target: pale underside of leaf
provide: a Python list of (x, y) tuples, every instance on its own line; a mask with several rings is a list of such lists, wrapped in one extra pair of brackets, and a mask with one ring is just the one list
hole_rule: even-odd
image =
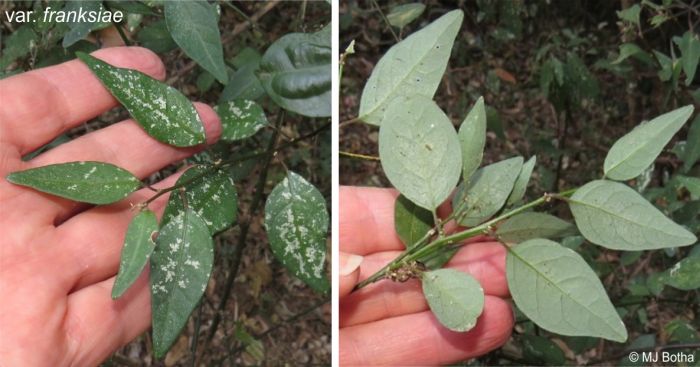
[(635, 191), (624, 184), (605, 180), (595, 180), (578, 189), (569, 201), (577, 226), (586, 239), (596, 244), (615, 250), (647, 250), (690, 245), (696, 242), (697, 238), (687, 230), (670, 220)]
[(484, 104), (483, 97), (480, 97), (470, 111), (460, 126), (458, 134), (462, 153), (463, 169), (463, 179), (468, 182), (472, 175), (478, 168), (482, 161), (486, 138), (486, 112)]
[(507, 256), (507, 275), (509, 288), (515, 302), (521, 311), (539, 326), (549, 331), (564, 335), (600, 337), (614, 341), (623, 342), (627, 339), (627, 331), (605, 291), (599, 279), (589, 266), (577, 253), (554, 242), (543, 239), (533, 239), (511, 248)]
[(522, 200), (525, 195), (527, 188), (529, 182), (536, 162), (536, 156), (532, 156), (529, 160), (524, 163), (522, 167), (519, 175), (514, 184), (513, 189), (506, 203), (507, 207), (508, 206), (515, 204)]
[(454, 10), (444, 15), (421, 30), (414, 33), (389, 49), (376, 65), (363, 90), (359, 112), (359, 119), (371, 124), (380, 125), (384, 116), (385, 111), (393, 99), (400, 96), (410, 96), (416, 94), (432, 98), (443, 76), (451, 51), (456, 36), (462, 23), (463, 15), (462, 10)]
[(422, 285), (424, 294), (431, 309), (442, 325), (453, 331), (465, 332), (473, 328), (476, 324), (477, 318), (482, 314), (484, 303), (484, 292), (478, 281), (468, 274), (452, 269), (441, 269), (422, 273)]
[(576, 233), (574, 225), (556, 217), (545, 213), (528, 212), (519, 214), (512, 217), (499, 226), (496, 232), (497, 236), (503, 241), (511, 243), (517, 243), (536, 238), (559, 238)]

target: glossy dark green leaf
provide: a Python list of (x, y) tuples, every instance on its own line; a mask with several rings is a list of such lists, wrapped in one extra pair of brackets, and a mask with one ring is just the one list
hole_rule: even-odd
[(259, 130), (269, 124), (264, 111), (260, 105), (253, 101), (249, 100), (233, 100), (218, 105), (215, 109), (220, 116), (223, 129), (221, 139), (228, 142), (244, 139), (254, 135)]
[(425, 9), (425, 5), (421, 3), (410, 3), (393, 7), (390, 12), (386, 16), (389, 23), (393, 26), (398, 28), (402, 28), (417, 18), (423, 13)]
[(434, 225), (433, 216), (431, 212), (413, 203), (403, 195), (400, 195), (395, 202), (394, 213), (394, 224), (396, 233), (408, 249), (412, 248)]
[(526, 212), (511, 217), (498, 227), (496, 233), (501, 240), (511, 243), (517, 243), (536, 238), (559, 238), (574, 234), (576, 233), (575, 226), (572, 224), (549, 214), (533, 212)]
[(569, 201), (578, 229), (585, 238), (594, 243), (611, 249), (622, 250), (646, 250), (684, 246), (696, 243), (697, 237), (665, 216), (657, 209), (634, 190), (623, 184), (605, 180), (595, 180), (578, 189)]
[(290, 171), (286, 178), (274, 188), (268, 197), (265, 208), (265, 224), (271, 248), (278, 260), (293, 274), (318, 292), (328, 292), (330, 285), (325, 270), (325, 266), (327, 235), (329, 218), (324, 198), (316, 188), (302, 177)]
[(506, 203), (507, 206), (509, 206), (520, 202), (525, 195), (527, 188), (529, 182), (536, 162), (536, 156), (532, 156), (529, 160), (524, 163), (522, 167), (519, 175), (514, 184), (513, 189)]
[(486, 138), (486, 128), (487, 120), (483, 97), (480, 97), (474, 105), (460, 126), (458, 134), (462, 153), (463, 177), (464, 181), (469, 181), (472, 175), (479, 167), (482, 161)]
[(515, 157), (483, 167), (475, 172), (465, 189), (464, 184), (460, 185), (453, 199), (453, 209), (463, 209), (457, 219), (460, 224), (467, 226), (474, 226), (481, 223), (495, 214), (501, 209), (512, 191), (515, 182), (521, 170), (523, 163), (523, 157)]
[[(221, 170), (211, 173), (207, 173), (207, 168), (200, 166), (194, 166), (185, 171), (176, 183), (179, 184), (193, 180), (198, 176), (202, 178), (186, 186), (184, 195), (187, 205), (183, 203), (182, 193), (178, 191), (172, 192), (163, 215), (162, 224), (181, 216), (186, 207), (194, 211), (206, 224), (212, 234), (216, 233), (229, 227), (234, 221), (237, 215), (238, 201), (236, 188), (232, 179), (226, 170)], [(202, 177), (203, 173), (207, 176)]]
[(7, 176), (7, 180), (12, 183), (30, 187), (40, 191), (76, 201), (94, 204), (109, 204), (121, 200), (141, 186), (141, 182), (129, 172), (117, 166), (103, 162), (82, 161), (49, 165), (11, 173)]
[(693, 121), (688, 132), (685, 146), (681, 157), (683, 161), (683, 170), (687, 173), (700, 158), (700, 114), (698, 114)]
[[(70, 30), (63, 36), (62, 47), (67, 48), (86, 37), (91, 31), (106, 27), (112, 23), (107, 22), (103, 22), (99, 19), (91, 20), (86, 16), (84, 21), (76, 19), (77, 21), (68, 23)], [(81, 1), (68, 1), (62, 11), (65, 14), (70, 14), (71, 12), (82, 13), (95, 12), (92, 14), (97, 14), (100, 12), (104, 12), (104, 7), (100, 1), (85, 0)]]
[(218, 16), (214, 6), (203, 0), (192, 0), (188, 1), (164, 1), (164, 13), (167, 26), (173, 39), (187, 55), (203, 68), (208, 71), (223, 84), (227, 84), (228, 78), (224, 61), (222, 44), (218, 24)]
[(381, 125), (386, 110), (391, 102), (397, 97), (404, 97), (416, 95), (432, 98), (442, 78), (447, 65), (455, 38), (460, 28), (464, 16), (462, 10), (454, 10), (444, 15), (419, 31), (412, 34), (389, 49), (374, 67), (372, 73), (363, 90), (359, 110), (359, 118), (365, 122), (376, 125)]
[(384, 172), (391, 183), (405, 196), (415, 204), (429, 210), (434, 210), (449, 196), (458, 182), (462, 166), (458, 135), (449, 119), (433, 100), (423, 96), (418, 95), (407, 98), (396, 98), (387, 110), (387, 117), (380, 128), (379, 135), (379, 154)]
[(331, 27), (328, 25), (316, 33), (292, 33), (285, 35), (276, 41), (267, 49), (261, 61), (258, 75), (265, 90), (272, 100), (282, 108), (309, 117), (327, 117), (331, 115)]
[(605, 177), (616, 180), (627, 180), (636, 177), (654, 161), (664, 147), (685, 123), (691, 115), (694, 108), (691, 104), (657, 117), (650, 121), (637, 126), (630, 132), (615, 142), (606, 156), (604, 164)]
[(179, 147), (185, 147), (197, 145), (205, 142), (205, 134), (202, 122), (192, 103), (179, 91), (136, 70), (117, 68), (89, 55), (82, 53), (76, 55), (87, 65), (116, 99), (129, 111), (132, 116), (144, 129), (147, 133), (159, 141)]
[(533, 239), (511, 248), (507, 255), (506, 264), (508, 284), (513, 299), (518, 307), (525, 315), (542, 328), (552, 332), (564, 335), (601, 337), (612, 341), (623, 342), (627, 339), (627, 332), (624, 324), (618, 315), (599, 279), (583, 258), (575, 252), (556, 243), (545, 239)]
[(142, 272), (148, 261), (156, 245), (154, 240), (158, 230), (158, 222), (154, 213), (149, 210), (145, 210), (138, 213), (132, 220), (128, 227), (121, 253), (121, 257), (119, 269), (115, 282), (112, 289), (112, 298), (115, 299), (123, 295), (126, 290), (134, 283)]
[(700, 256), (689, 256), (677, 263), (666, 272), (667, 276), (664, 279), (666, 284), (681, 290), (692, 290), (700, 288)]
[(477, 318), (481, 315), (484, 305), (484, 292), (479, 282), (470, 275), (453, 269), (440, 269), (423, 273), (421, 278), (422, 282), (423, 292), (431, 310), (443, 326), (453, 331), (464, 332), (473, 328), (476, 324)]
[(174, 343), (203, 294), (208, 283), (212, 268), (214, 256), (212, 238), (205, 222), (193, 210), (189, 210), (165, 224), (161, 229), (156, 241), (156, 248), (151, 255), (150, 268), (150, 279), (152, 314), (152, 325), (153, 347), (156, 358), (164, 356), (170, 347)]

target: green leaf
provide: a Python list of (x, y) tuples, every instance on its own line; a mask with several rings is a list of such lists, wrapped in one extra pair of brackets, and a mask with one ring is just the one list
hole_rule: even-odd
[(470, 111), (460, 126), (458, 134), (462, 153), (462, 169), (464, 180), (468, 182), (472, 175), (478, 168), (482, 161), (486, 138), (486, 112), (484, 104), (483, 97), (480, 97)]
[(143, 46), (157, 53), (165, 53), (177, 47), (177, 45), (170, 35), (164, 20), (159, 20), (146, 26), (138, 32), (137, 37), (138, 42)]
[(604, 180), (597, 180), (588, 183), (577, 190), (573, 196), (568, 200), (578, 228), (585, 238), (594, 243), (610, 249), (621, 250), (646, 250), (684, 246), (692, 244), (697, 240), (694, 235), (665, 216), (657, 209), (634, 190), (620, 183)]
[(422, 287), (430, 308), (442, 325), (453, 331), (464, 332), (473, 328), (476, 324), (477, 318), (481, 315), (484, 305), (484, 292), (479, 282), (470, 275), (453, 269), (440, 269), (422, 273)]
[(129, 172), (117, 166), (103, 162), (82, 161), (49, 165), (11, 173), (7, 176), (7, 180), (12, 183), (30, 187), (40, 191), (72, 200), (94, 204), (108, 204), (116, 202), (124, 198), (141, 186), (141, 182)]
[(112, 298), (115, 299), (122, 296), (127, 289), (134, 283), (142, 272), (148, 261), (156, 245), (154, 240), (158, 230), (158, 222), (154, 213), (149, 210), (145, 210), (138, 213), (132, 220), (128, 227), (121, 255), (119, 270), (114, 284), (112, 290)]
[(212, 268), (214, 256), (213, 240), (205, 222), (192, 210), (188, 210), (164, 225), (161, 229), (156, 241), (156, 248), (151, 256), (150, 273), (153, 347), (156, 358), (163, 357), (176, 339), (187, 322), (189, 315), (198, 303), (204, 292), (208, 283)]
[(222, 140), (230, 142), (247, 138), (254, 135), (260, 129), (268, 125), (268, 120), (261, 106), (253, 101), (239, 99), (219, 104), (215, 109), (220, 116), (223, 129), (221, 136)]
[(289, 271), (316, 291), (325, 293), (331, 288), (325, 273), (325, 264), (328, 224), (329, 220), (325, 201), (321, 193), (311, 184), (294, 172), (289, 172), (286, 178), (274, 188), (268, 197), (265, 208), (265, 224), (271, 248), (276, 257)]
[(697, 34), (690, 31), (686, 31), (682, 38), (678, 37), (674, 37), (673, 40), (677, 45), (681, 51), (682, 57), (681, 61), (683, 70), (686, 75), (685, 85), (688, 86), (693, 82), (694, 78), (700, 58), (700, 39)]
[(498, 227), (496, 233), (501, 240), (511, 243), (517, 243), (536, 238), (559, 238), (575, 234), (576, 233), (575, 226), (572, 224), (549, 214), (533, 212), (528, 212), (516, 215), (510, 218)]
[(507, 207), (508, 206), (515, 204), (522, 200), (526, 192), (528, 183), (529, 183), (534, 167), (536, 163), (536, 156), (532, 156), (529, 160), (524, 163), (522, 167), (518, 177), (515, 182), (513, 189), (506, 203)]
[(687, 137), (685, 146), (681, 157), (683, 161), (683, 170), (687, 173), (700, 158), (700, 114), (698, 114), (693, 121), (689, 129)]
[(253, 357), (256, 363), (260, 363), (264, 361), (264, 344), (253, 336), (247, 332), (241, 321), (237, 321), (236, 324), (235, 333), (235, 337), (238, 341), (242, 342), (245, 346), (245, 352), (249, 354), (252, 358)]
[(678, 289), (687, 291), (700, 288), (700, 256), (689, 256), (677, 263), (666, 272), (667, 276), (664, 279), (666, 284)]
[(522, 342), (523, 356), (528, 363), (537, 364), (542, 364), (558, 366), (564, 366), (566, 363), (566, 358), (564, 353), (558, 345), (547, 338), (536, 335), (522, 334), (520, 338)]
[(98, 59), (83, 53), (75, 54), (87, 65), (116, 99), (122, 104), (149, 135), (162, 142), (179, 147), (187, 147), (205, 143), (205, 136), (203, 124), (197, 112), (191, 102), (181, 93), (175, 89), (142, 73), (135, 70), (114, 67)]
[(700, 177), (692, 177), (679, 175), (675, 175), (675, 180), (690, 193), (691, 200), (696, 200), (700, 199)]
[(459, 207), (461, 213), (457, 219), (459, 223), (465, 226), (473, 226), (478, 225), (498, 212), (503, 206), (512, 191), (515, 182), (521, 170), (523, 163), (523, 157), (515, 157), (483, 167), (475, 172), (466, 188), (464, 184), (460, 185), (453, 199), (453, 207), (456, 211)]
[(328, 25), (316, 33), (307, 34), (303, 33), (290, 33), (275, 41), (266, 51), (260, 63), (259, 78), (266, 92), (274, 102), (284, 109), (309, 117), (327, 117), (331, 115), (331, 61), (332, 57), (331, 42), (331, 27)]
[(420, 207), (412, 202), (404, 196), (400, 195), (395, 202), (394, 213), (394, 224), (396, 233), (405, 245), (407, 249), (411, 249), (434, 225), (434, 221), (432, 212)]
[(164, 1), (164, 13), (167, 26), (173, 39), (182, 49), (185, 53), (202, 67), (213, 75), (223, 84), (227, 84), (228, 78), (223, 57), (223, 50), (218, 25), (218, 16), (214, 7), (204, 0), (194, 0), (190, 1)]
[(379, 154), (382, 166), (388, 179), (401, 193), (418, 206), (433, 211), (451, 194), (458, 181), (462, 167), (458, 135), (449, 119), (433, 100), (423, 96), (418, 95), (407, 98), (398, 98), (388, 107), (387, 116), (379, 130)]
[(166, 223), (182, 215), (186, 208), (189, 208), (198, 214), (199, 218), (204, 221), (212, 234), (216, 233), (229, 227), (236, 220), (238, 202), (237, 193), (233, 180), (228, 174), (226, 170), (221, 170), (207, 174), (207, 168), (200, 166), (193, 166), (183, 173), (176, 184), (182, 184), (198, 177), (203, 177), (185, 187), (186, 206), (183, 202), (182, 195), (179, 191), (172, 192), (163, 215), (162, 223)]
[[(69, 22), (68, 25), (70, 30), (63, 36), (62, 47), (67, 48), (86, 37), (91, 31), (109, 26), (112, 23), (97, 21), (97, 19), (94, 21), (81, 21)], [(72, 12), (88, 14), (88, 12), (93, 12), (96, 14), (105, 11), (101, 1), (92, 1), (84, 0), (82, 1), (68, 1), (62, 11), (68, 14)]]
[(635, 4), (625, 9), (620, 11), (616, 11), (618, 18), (622, 20), (633, 24), (639, 26), (640, 24), (640, 16), (641, 8), (639, 4)]
[(2, 55), (0, 55), (0, 70), (4, 70), (11, 64), (19, 58), (21, 58), (29, 54), (33, 47), (36, 47), (39, 36), (32, 28), (30, 24), (24, 24), (18, 28), (13, 32), (3, 39), (4, 43), (4, 48), (2, 48)]
[(615, 142), (605, 158), (604, 167), (605, 177), (616, 180), (626, 180), (634, 178), (644, 171), (656, 158), (675, 133), (679, 130), (692, 114), (694, 108), (691, 104), (657, 117), (650, 121), (637, 126), (630, 132)]
[(395, 97), (421, 95), (429, 98), (433, 96), (444, 74), (454, 41), (462, 22), (464, 16), (462, 10), (454, 10), (444, 15), (421, 30), (414, 33), (388, 50), (375, 66), (370, 77), (363, 90), (359, 111), (359, 119), (371, 124), (380, 125), (384, 117), (384, 113)]
[(402, 28), (417, 18), (423, 13), (425, 9), (425, 5), (421, 3), (410, 3), (393, 7), (387, 17), (388, 22), (393, 26), (398, 28)]
[(232, 62), (237, 69), (230, 78), (229, 82), (222, 92), (219, 98), (219, 102), (225, 102), (237, 99), (242, 99), (255, 100), (261, 97), (265, 92), (260, 81), (255, 73), (258, 70), (262, 56), (254, 49), (248, 47), (243, 49), (232, 61)]
[(535, 323), (548, 331), (564, 335), (601, 337), (612, 341), (623, 342), (627, 340), (627, 332), (624, 325), (608, 297), (598, 277), (583, 259), (577, 253), (554, 242), (544, 239), (533, 239), (520, 244), (510, 249), (507, 254), (506, 265), (508, 284), (511, 294), (518, 308)]
[(618, 64), (630, 57), (633, 57), (642, 62), (646, 64), (650, 65), (654, 64), (654, 61), (650, 55), (634, 43), (626, 43), (619, 46), (619, 56), (611, 64)]

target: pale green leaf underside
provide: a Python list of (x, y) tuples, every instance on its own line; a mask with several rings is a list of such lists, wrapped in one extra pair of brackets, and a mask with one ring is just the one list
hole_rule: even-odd
[(267, 118), (261, 106), (254, 101), (241, 99), (237, 99), (219, 104), (215, 109), (220, 116), (223, 130), (221, 136), (221, 140), (230, 142), (247, 138), (254, 135), (255, 133), (268, 124)]
[(386, 118), (379, 130), (379, 154), (385, 174), (394, 187), (411, 201), (421, 207), (432, 211), (438, 207), (450, 194), (458, 182), (462, 166), (458, 136), (451, 122), (433, 100), (423, 96), (417, 95), (412, 97), (395, 99), (389, 107)]
[(512, 296), (519, 309), (536, 324), (549, 331), (563, 335), (601, 337), (612, 341), (623, 342), (627, 339), (627, 331), (596, 274), (577, 253), (554, 242), (543, 239), (532, 239), (509, 249), (506, 262), (508, 285)]
[(462, 23), (463, 15), (462, 10), (454, 10), (444, 15), (421, 30), (414, 33), (389, 49), (376, 65), (363, 90), (359, 111), (359, 119), (371, 124), (380, 125), (386, 110), (393, 99), (400, 96), (420, 95), (432, 98), (442, 78), (450, 56), (454, 40)]
[(112, 289), (112, 298), (115, 299), (123, 295), (126, 290), (134, 283), (142, 272), (148, 261), (156, 245), (154, 241), (155, 235), (158, 230), (158, 222), (154, 213), (148, 209), (137, 214), (132, 220), (128, 227), (125, 238), (124, 245), (121, 252), (121, 257), (119, 269), (115, 282)]
[(650, 121), (637, 126), (630, 132), (615, 142), (605, 158), (604, 167), (605, 177), (616, 180), (628, 180), (638, 176), (653, 162), (673, 136), (683, 125), (691, 115), (694, 108), (691, 104), (657, 117)]
[(293, 33), (285, 35), (273, 43), (266, 51), (262, 58), (258, 75), (265, 90), (272, 100), (282, 108), (309, 117), (327, 117), (331, 115), (331, 62), (332, 58), (331, 41), (331, 27), (328, 25), (316, 33)]
[(202, 122), (192, 103), (179, 91), (136, 70), (117, 68), (89, 55), (82, 53), (75, 54), (87, 65), (116, 99), (128, 110), (131, 115), (144, 129), (147, 133), (158, 141), (179, 147), (185, 147), (197, 145), (205, 142), (205, 134)]
[(187, 322), (190, 314), (198, 303), (206, 288), (211, 273), (213, 262), (213, 242), (205, 222), (191, 209), (162, 226), (156, 242), (156, 248), (151, 255), (150, 270), (153, 348), (156, 358), (163, 357), (176, 339)]
[(529, 212), (516, 215), (510, 218), (498, 227), (496, 233), (501, 240), (510, 243), (517, 243), (536, 238), (559, 238), (576, 233), (575, 226), (572, 224), (549, 214), (533, 212)]
[(391, 13), (387, 14), (387, 19), (389, 23), (393, 26), (398, 28), (402, 28), (420, 16), (424, 11), (426, 6), (421, 3), (410, 3), (397, 6), (391, 9)]
[(412, 202), (404, 196), (400, 195), (395, 202), (394, 213), (394, 221), (395, 231), (408, 250), (411, 249), (416, 243), (419, 240), (433, 227), (434, 223), (433, 215), (430, 211), (420, 207)]
[(667, 271), (667, 276), (665, 279), (666, 284), (681, 290), (692, 290), (700, 288), (700, 256), (696, 256), (690, 255), (676, 264)]
[(186, 54), (223, 84), (227, 84), (228, 78), (224, 61), (222, 44), (218, 25), (218, 16), (214, 7), (203, 0), (193, 0), (189, 1), (164, 1), (164, 14), (167, 26), (173, 39), (182, 49)]
[(265, 225), (271, 248), (278, 260), (293, 274), (318, 292), (327, 292), (330, 287), (325, 270), (326, 242), (329, 219), (324, 198), (318, 190), (301, 176), (293, 172), (289, 172), (288, 176), (272, 190), (266, 201), (265, 212)]
[(466, 208), (458, 219), (459, 223), (466, 226), (474, 226), (481, 223), (495, 214), (503, 207), (513, 188), (514, 183), (520, 172), (523, 164), (523, 157), (514, 157), (484, 167), (476, 171), (470, 180), (466, 189), (462, 183), (459, 188), (453, 199), (453, 208)]
[(422, 273), (422, 285), (424, 294), (431, 310), (443, 326), (451, 330), (459, 332), (465, 332), (473, 328), (476, 324), (477, 318), (481, 315), (484, 305), (484, 292), (479, 282), (470, 275), (453, 269), (440, 269)]
[(696, 237), (683, 227), (673, 222), (631, 188), (623, 184), (605, 180), (595, 180), (578, 189), (574, 195), (568, 200), (578, 228), (585, 238), (594, 243), (614, 250), (647, 250), (690, 245), (696, 242)]
[(462, 153), (463, 171), (463, 179), (468, 182), (472, 175), (479, 167), (482, 161), (486, 138), (486, 112), (483, 97), (480, 97), (470, 111), (460, 126), (458, 134)]
[(88, 161), (81, 161), (49, 165), (11, 173), (7, 176), (7, 180), (12, 183), (30, 187), (40, 191), (72, 200), (94, 204), (109, 204), (121, 200), (140, 187), (140, 181), (129, 172), (119, 167), (108, 163)]
[[(227, 228), (233, 223), (236, 218), (238, 205), (237, 191), (233, 181), (227, 170), (219, 170), (219, 171), (206, 174), (206, 176), (193, 183), (186, 186), (185, 193), (187, 201), (187, 207), (194, 211), (206, 223), (212, 235)], [(164, 224), (182, 214), (185, 208), (180, 192), (174, 191), (171, 195), (163, 215), (162, 223)], [(177, 185), (191, 180), (206, 173), (206, 168), (199, 166), (190, 167), (178, 180)]]
[(530, 180), (534, 167), (536, 163), (536, 156), (532, 156), (529, 160), (524, 163), (522, 167), (519, 175), (514, 184), (513, 189), (506, 203), (507, 207), (508, 206), (515, 204), (522, 200), (526, 192), (528, 184)]

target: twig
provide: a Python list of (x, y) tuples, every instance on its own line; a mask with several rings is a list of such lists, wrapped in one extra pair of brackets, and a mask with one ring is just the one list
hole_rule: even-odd
[(342, 151), (339, 151), (339, 155), (342, 156), (359, 159), (373, 161), (380, 161), (380, 158), (378, 157), (367, 155), (361, 154)]

